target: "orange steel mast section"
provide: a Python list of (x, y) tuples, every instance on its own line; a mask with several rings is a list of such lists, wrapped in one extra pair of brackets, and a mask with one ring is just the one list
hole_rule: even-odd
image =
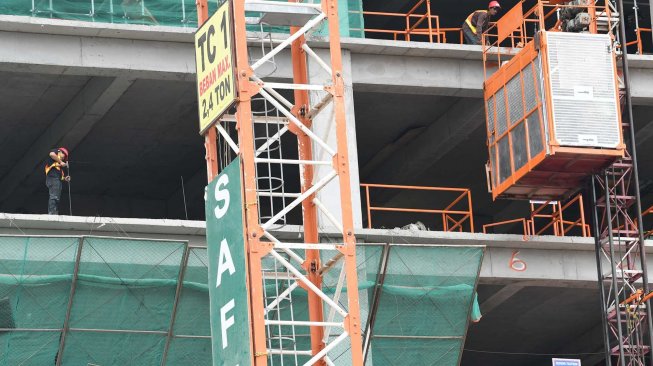
[[(290, 36), (256, 62), (250, 65), (245, 13), (246, 0), (233, 0), (234, 35), (236, 75), (239, 95), (236, 105), (236, 124), (239, 146), (231, 148), (240, 155), (243, 178), (243, 193), (245, 224), (245, 242), (248, 266), (248, 284), (253, 356), (252, 365), (267, 365), (269, 357), (292, 355), (311, 358), (304, 365), (333, 365), (328, 353), (349, 337), (352, 365), (363, 365), (361, 323), (358, 293), (356, 255), (356, 242), (354, 234), (346, 127), (342, 56), (340, 44), (337, 0), (322, 0), (320, 4), (308, 4), (292, 0), (287, 3), (263, 0), (251, 1), (252, 4), (278, 8), (312, 10), (317, 15), (302, 27), (290, 26)], [(254, 118), (252, 112), (252, 97), (260, 95), (288, 119), (288, 128), (269, 139), (260, 149), (279, 140), (286, 130), (298, 136), (299, 159), (260, 159), (255, 141)], [(285, 208), (263, 223), (259, 211), (259, 197), (263, 195), (257, 187), (257, 164), (273, 160), (283, 168), (284, 164), (299, 165), (301, 192), (282, 198)], [(290, 45), (294, 84), (266, 83), (256, 75), (257, 67)], [(301, 203), (305, 243), (283, 243), (269, 231), (278, 219)], [(285, 350), (279, 345), (275, 350), (269, 328), (273, 326), (293, 326), (306, 327), (310, 330), (310, 350)], [(308, 321), (269, 319), (268, 313), (291, 295), (294, 289), (308, 292)], [(264, 257), (283, 265), (295, 282), (272, 302), (265, 294), (266, 277), (262, 263)], [(333, 106), (335, 125), (336, 147), (329, 146), (311, 131), (313, 119), (330, 102)], [(328, 22), (330, 66), (307, 46), (304, 34), (319, 25), (323, 21)], [(316, 196), (318, 191), (337, 177), (340, 189), (341, 224), (322, 206)], [(317, 207), (342, 231), (342, 244), (320, 244)], [(206, 136), (207, 169), (209, 181), (217, 174), (216, 127), (210, 127)], [(331, 75), (331, 84), (318, 88), (309, 84), (307, 61), (309, 56)], [(315, 182), (314, 165), (325, 165), (314, 160), (313, 144), (327, 152), (332, 158), (330, 165), (333, 172)], [(335, 293), (331, 298), (321, 290), (323, 275), (341, 262), (342, 267)], [(319, 103), (311, 106), (309, 90), (326, 90), (327, 96)], [(209, 18), (205, 0), (197, 0), (199, 24)], [(275, 88), (294, 90), (294, 102), (287, 101)], [(347, 300), (345, 309), (339, 304), (341, 291)], [(322, 265), (321, 254), (331, 251), (327, 261)], [(330, 330), (340, 328), (340, 333), (329, 337)], [(296, 253), (299, 249), (304, 249), (304, 259)], [(329, 319), (324, 320), (327, 308), (330, 312)], [(219, 130), (222, 137), (235, 144)], [(285, 198), (294, 198), (291, 203), (286, 203)], [(284, 258), (280, 253), (287, 254), (289, 259)], [(299, 264), (296, 269), (292, 261)], [(274, 193), (267, 192), (272, 198)]]
[[(293, 67), (293, 83), (298, 84), (309, 84), (307, 60), (302, 47), (306, 42), (303, 34), (297, 39), (291, 43), (291, 55)], [(313, 201), (315, 194), (311, 194), (308, 199), (301, 202), (304, 215), (304, 240), (308, 243), (319, 243), (317, 209)], [(296, 89), (294, 93), (295, 103), (291, 111), (306, 127), (311, 127), (312, 121), (306, 117), (306, 111), (310, 104), (309, 91)], [(307, 249), (305, 268), (308, 272), (308, 276), (312, 283), (321, 288), (322, 282), (320, 274), (316, 271), (310, 271), (311, 266), (318, 270), (320, 266), (320, 253), (316, 250)], [(297, 135), (299, 148), (299, 160), (313, 160), (312, 140), (295, 126), (291, 126), (291, 132)], [(323, 321), (323, 309), (321, 299), (314, 293), (308, 292), (309, 318), (316, 321)], [(310, 327), (312, 354), (316, 354), (324, 348), (324, 329), (320, 327)], [(303, 168), (301, 180), (301, 193), (306, 192), (312, 185), (315, 171), (313, 165), (307, 165)], [(300, 27), (290, 27), (290, 33), (294, 34), (299, 31)], [(292, 2), (299, 2), (299, 0), (288, 0)], [(321, 361), (316, 364), (323, 365)]]

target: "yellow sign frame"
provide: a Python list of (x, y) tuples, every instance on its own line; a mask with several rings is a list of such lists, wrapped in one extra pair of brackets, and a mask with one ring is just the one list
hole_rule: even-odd
[(233, 22), (230, 1), (225, 1), (217, 10), (195, 33), (195, 54), (196, 66), (199, 126), (200, 134), (204, 134), (207, 129), (234, 104), (237, 98), (234, 57)]

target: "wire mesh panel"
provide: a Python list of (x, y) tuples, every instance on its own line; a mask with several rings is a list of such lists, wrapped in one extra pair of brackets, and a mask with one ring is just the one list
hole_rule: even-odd
[[(573, 146), (615, 148), (621, 143), (620, 132), (621, 128), (618, 112), (618, 100), (615, 81), (616, 69), (614, 62), (611, 37), (607, 34), (588, 34), (557, 32), (546, 32), (547, 38), (553, 119), (556, 139), (562, 146)], [(592, 70), (590, 75), (586, 70)]]
[(493, 196), (497, 190), (504, 191), (508, 185), (518, 181), (523, 173), (523, 168), (545, 149), (546, 127), (541, 117), (544, 112), (541, 86), (542, 80), (540, 73), (536, 69), (536, 65), (539, 61), (537, 52), (530, 43), (529, 49), (519, 54), (504, 67), (500, 69), (487, 80), (485, 86), (485, 95), (487, 116), (488, 144), (489, 149)]
[(184, 243), (109, 239), (103, 238), (86, 238), (82, 250), (75, 293), (70, 318), (70, 331), (67, 337), (63, 360), (65, 364), (130, 364), (136, 362), (140, 364), (161, 363), (166, 333), (170, 323), (181, 261), (185, 247)]
[[(186, 243), (91, 237), (84, 238), (0, 237), (0, 366), (31, 365), (102, 365), (211, 365), (207, 255), (206, 248), (187, 248)], [(470, 310), (482, 248), (369, 244), (357, 246), (356, 252), (362, 325), (366, 337), (371, 334), (367, 365), (449, 365), (457, 361)], [(310, 349), (310, 338), (306, 327), (270, 325), (272, 349)], [(299, 286), (268, 314), (269, 319), (307, 320), (307, 292)], [(323, 277), (323, 292), (337, 299), (337, 304), (348, 311), (344, 287), (341, 282), (342, 260), (327, 266), (331, 257), (323, 255), (326, 270)], [(266, 289), (271, 300), (278, 298), (275, 292), (287, 290), (292, 274), (271, 260), (266, 263)], [(350, 344), (343, 343), (332, 351), (332, 361), (338, 365), (351, 366)], [(297, 364), (308, 359), (306, 355), (276, 355), (269, 358), (269, 365)], [(324, 334), (330, 342), (342, 334), (342, 328), (334, 327)], [(325, 307), (324, 318), (328, 322), (334, 315)], [(75, 262), (79, 254), (79, 264), (75, 272)], [(178, 278), (183, 278), (183, 286), (178, 286)], [(69, 330), (64, 333), (67, 318)], [(341, 297), (334, 296), (340, 290)]]
[(180, 294), (173, 332), (173, 336), (167, 356), (166, 365), (209, 365), (211, 361), (211, 352), (208, 287), (208, 258), (206, 248), (189, 248), (188, 262), (185, 268), (183, 287)]
[[(360, 244), (356, 249), (358, 286), (361, 323), (361, 327), (365, 333), (368, 329), (368, 323), (373, 312), (373, 301), (375, 288), (379, 280), (379, 271), (385, 245), (377, 244)], [(339, 262), (323, 276), (323, 287), (326, 293), (335, 293), (339, 289), (344, 287), (341, 282), (342, 262)], [(349, 344), (342, 344), (334, 349), (331, 360), (338, 365), (351, 366), (351, 353)], [(341, 329), (332, 328), (328, 335), (329, 341), (333, 341), (342, 333)], [(348, 304), (343, 293), (339, 299), (338, 304), (348, 311)], [(332, 319), (333, 316), (331, 311), (325, 311), (325, 320)], [(323, 256), (322, 261), (330, 259)], [(373, 365), (369, 361), (368, 366)]]

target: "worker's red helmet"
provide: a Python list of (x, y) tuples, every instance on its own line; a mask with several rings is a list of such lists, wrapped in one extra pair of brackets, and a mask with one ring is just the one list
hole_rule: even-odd
[(501, 7), (498, 1), (491, 1), (489, 4), (488, 8), (490, 9), (493, 8), (501, 8)]
[(64, 147), (60, 147), (59, 149), (66, 157), (67, 159), (69, 155), (69, 154), (68, 150)]

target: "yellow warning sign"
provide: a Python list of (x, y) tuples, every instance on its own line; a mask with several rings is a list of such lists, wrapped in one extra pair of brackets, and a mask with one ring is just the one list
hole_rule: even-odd
[(202, 133), (236, 101), (236, 82), (234, 73), (233, 56), (232, 19), (230, 5), (230, 1), (225, 1), (209, 19), (195, 34), (196, 69), (197, 81), (198, 103), (200, 126), (200, 133)]

